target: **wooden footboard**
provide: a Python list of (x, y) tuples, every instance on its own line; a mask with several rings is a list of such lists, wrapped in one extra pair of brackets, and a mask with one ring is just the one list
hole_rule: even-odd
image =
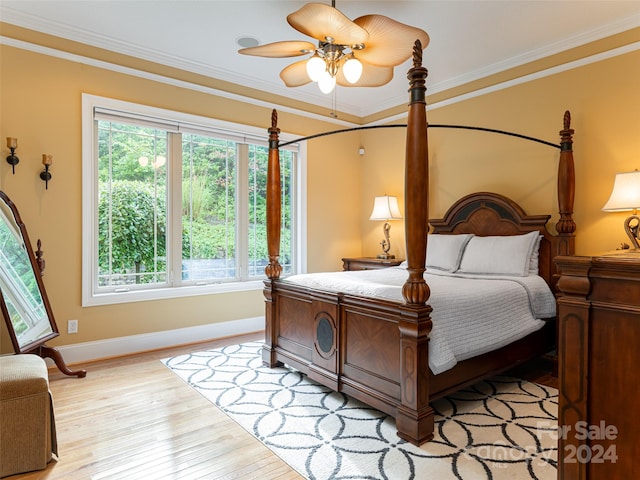
[(428, 336), (431, 330), (430, 307), (408, 308), (402, 303), (338, 293), (330, 293), (290, 284), (283, 281), (265, 281), (265, 297), (269, 299), (267, 316), (277, 319), (267, 331), (268, 338), (263, 350), (263, 361), (270, 366), (285, 364), (301, 371), (317, 382), (347, 394), (395, 417), (399, 435), (413, 443), (419, 444), (431, 440), (433, 433), (433, 412), (429, 404)]

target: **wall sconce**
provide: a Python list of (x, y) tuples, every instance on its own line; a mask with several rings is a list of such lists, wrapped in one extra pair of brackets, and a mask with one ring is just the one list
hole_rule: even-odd
[(17, 148), (17, 138), (7, 137), (6, 139), (7, 143), (7, 147), (10, 149), (11, 153), (6, 159), (7, 163), (12, 164), (12, 173), (15, 174), (15, 167), (19, 162), (19, 158), (15, 155), (15, 151)]
[(52, 161), (53, 156), (50, 154), (42, 154), (42, 162), (44, 166), (44, 170), (39, 175), (42, 180), (45, 181), (45, 189), (48, 189), (48, 182), (51, 180), (52, 176), (49, 171)]
[[(631, 211), (633, 212), (631, 216), (627, 218), (624, 224), (625, 230), (631, 241), (635, 249), (640, 249), (639, 236), (640, 218), (637, 214), (637, 209), (640, 208), (640, 171), (636, 170), (632, 172), (616, 174), (613, 189), (610, 198), (601, 210), (609, 212)], [(629, 247), (623, 244), (624, 249)]]
[(383, 252), (382, 254), (377, 255), (377, 258), (386, 259), (394, 259), (395, 255), (389, 254), (390, 246), (390, 225), (387, 221), (402, 219), (398, 205), (397, 197), (385, 195), (386, 196), (375, 197), (373, 210), (370, 217), (370, 220), (379, 221), (385, 221), (383, 228), (384, 239), (380, 242)]

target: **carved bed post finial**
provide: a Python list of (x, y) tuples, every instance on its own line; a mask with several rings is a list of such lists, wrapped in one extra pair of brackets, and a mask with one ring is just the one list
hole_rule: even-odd
[(414, 43), (413, 52), (413, 66), (414, 68), (418, 68), (422, 66), (422, 46), (421, 42), (418, 38)]
[(563, 123), (563, 129), (559, 133), (561, 137), (561, 150), (558, 171), (558, 204), (560, 217), (555, 227), (559, 237), (558, 247), (556, 255), (573, 255), (574, 251), (576, 224), (572, 217), (573, 213), (575, 192), (575, 177), (573, 153), (572, 146), (573, 142), (572, 138), (574, 131), (570, 126), (571, 118), (570, 112), (568, 110), (564, 112)]
[(267, 195), (266, 199), (267, 209), (266, 215), (267, 219), (267, 236), (269, 263), (265, 268), (265, 274), (270, 279), (275, 279), (279, 278), (283, 267), (279, 264), (280, 248), (281, 218), (281, 195), (280, 172), (279, 145), (279, 136), (280, 130), (277, 126), (277, 111), (273, 109), (271, 117), (271, 126), (268, 130), (269, 134), (269, 146), (267, 176)]
[(410, 82), (410, 98), (407, 129), (405, 175), (405, 228), (408, 278), (403, 287), (403, 296), (407, 305), (425, 305), (430, 295), (430, 290), (423, 276), (425, 269), (428, 226), (428, 157), (425, 82), (428, 72), (421, 64), (422, 58), (422, 48), (420, 40), (416, 40), (413, 51), (414, 66), (409, 71), (407, 76)]

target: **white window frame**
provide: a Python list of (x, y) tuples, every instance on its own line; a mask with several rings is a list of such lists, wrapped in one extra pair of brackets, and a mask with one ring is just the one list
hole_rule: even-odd
[[(262, 290), (264, 279), (195, 285), (160, 287), (152, 287), (148, 289), (125, 291), (126, 289), (104, 293), (96, 292), (98, 237), (98, 198), (97, 139), (94, 124), (94, 112), (98, 109), (125, 112), (132, 116), (138, 115), (142, 118), (167, 119), (168, 123), (175, 122), (196, 127), (200, 126), (208, 129), (225, 130), (263, 143), (268, 140), (267, 128), (262, 129), (220, 120), (102, 97), (89, 94), (82, 94), (82, 306), (84, 307), (210, 294), (256, 290)], [(291, 214), (295, 224), (293, 269), (294, 273), (306, 273), (306, 254), (307, 246), (306, 231), (307, 175), (306, 142), (299, 143), (295, 173), (295, 186), (293, 210)], [(181, 198), (177, 191), (168, 191), (168, 221), (175, 221), (178, 206), (171, 202), (171, 198)], [(280, 133), (281, 144), (296, 139), (292, 135)], [(247, 203), (245, 199), (240, 199), (240, 206)]]

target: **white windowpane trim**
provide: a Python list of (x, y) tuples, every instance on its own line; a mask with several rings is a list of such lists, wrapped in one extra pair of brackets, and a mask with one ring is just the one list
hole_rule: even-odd
[[(261, 135), (256, 128), (83, 94), (83, 306), (261, 288), (268, 259), (266, 237), (266, 172), (268, 153), (266, 128)], [(283, 204), (281, 261), (284, 275), (304, 272), (305, 224), (300, 212), (305, 212), (305, 146), (293, 144), (281, 151), (281, 170), (283, 189)]]
[[(94, 119), (152, 127), (172, 132), (188, 133), (204, 135), (210, 135), (220, 138), (233, 140), (240, 143), (250, 143), (268, 146), (268, 136), (265, 128), (264, 133), (258, 129), (251, 127), (236, 125), (221, 121), (213, 122), (209, 119), (203, 119), (199, 122), (197, 118), (174, 112), (167, 112), (163, 110), (149, 107), (135, 105), (132, 109), (128, 110), (98, 106), (94, 106)], [(297, 151), (299, 146), (294, 144), (285, 146), (282, 150), (290, 150)], [(286, 133), (280, 137), (282, 142), (286, 142)], [(166, 118), (173, 114), (173, 119)], [(151, 113), (141, 113), (147, 110)]]

